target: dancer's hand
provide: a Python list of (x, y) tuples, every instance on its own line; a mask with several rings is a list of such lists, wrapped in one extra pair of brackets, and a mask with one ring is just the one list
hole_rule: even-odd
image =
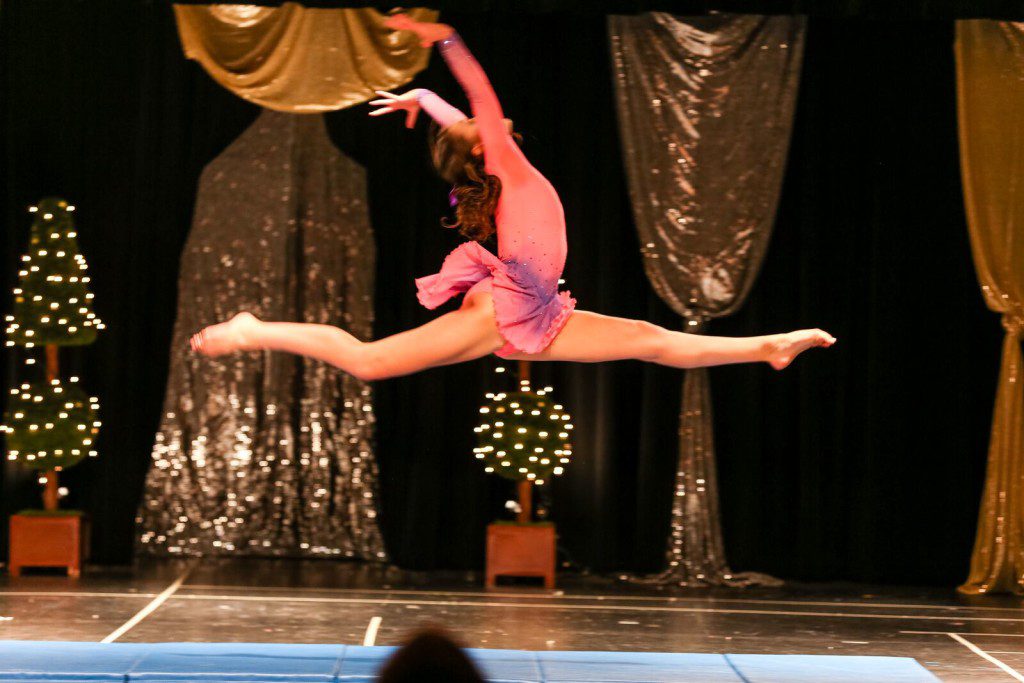
[(370, 112), (369, 116), (377, 116), (402, 110), (406, 111), (406, 117), (405, 124), (407, 128), (413, 128), (420, 110), (418, 96), (424, 91), (420, 89), (414, 89), (403, 94), (397, 95), (382, 90), (374, 91), (383, 98), (371, 101), (369, 105), (380, 108)]
[(451, 35), (455, 31), (452, 27), (445, 24), (435, 23), (417, 22), (404, 13), (388, 16), (383, 25), (394, 30), (407, 30), (416, 33), (419, 38), (422, 47), (429, 47)]

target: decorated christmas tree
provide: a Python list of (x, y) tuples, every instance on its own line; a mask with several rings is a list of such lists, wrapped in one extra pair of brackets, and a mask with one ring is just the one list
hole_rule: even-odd
[(29, 352), (24, 362), (29, 366), (37, 365), (33, 349), (45, 349), (45, 381), (24, 382), (10, 390), (2, 428), (5, 438), (8, 459), (45, 473), (39, 479), (45, 484), (44, 503), (47, 510), (56, 510), (59, 498), (58, 474), (63, 468), (76, 464), (84, 457), (96, 455), (94, 445), (100, 424), (97, 418), (98, 403), (78, 387), (76, 376), (67, 385), (60, 380), (58, 347), (91, 344), (104, 326), (91, 309), (93, 294), (87, 289), (90, 281), (84, 257), (79, 253), (73, 217), (74, 207), (62, 199), (48, 198), (29, 208), (33, 218), (27, 252), (21, 258), (12, 311), (7, 317), (7, 347), (21, 346)]
[[(476, 458), (483, 461), (486, 471), (518, 482), (520, 514), (519, 521), (526, 522), (531, 520), (531, 493), (533, 485), (542, 486), (553, 477), (561, 475), (572, 458), (571, 432), (573, 428), (570, 415), (553, 399), (551, 387), (533, 390), (529, 377), (529, 363), (521, 362), (517, 390), (485, 394), (489, 402), (480, 408), (482, 422), (474, 429), (478, 436), (478, 446), (474, 449)], [(499, 368), (499, 373), (503, 373), (505, 368)]]

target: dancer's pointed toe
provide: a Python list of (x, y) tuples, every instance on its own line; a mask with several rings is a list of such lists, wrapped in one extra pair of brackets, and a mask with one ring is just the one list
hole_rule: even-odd
[(775, 370), (782, 370), (789, 366), (800, 353), (814, 347), (829, 348), (836, 342), (836, 338), (821, 329), (798, 330), (787, 334), (776, 335), (769, 344), (767, 361)]
[(237, 351), (250, 350), (254, 348), (249, 341), (254, 326), (259, 324), (259, 320), (250, 314), (244, 312), (238, 314), (227, 322), (205, 327), (190, 338), (190, 345), (194, 351), (210, 357), (214, 357)]

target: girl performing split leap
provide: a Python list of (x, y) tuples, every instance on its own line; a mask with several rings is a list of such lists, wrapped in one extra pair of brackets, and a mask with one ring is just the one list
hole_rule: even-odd
[[(430, 91), (417, 89), (398, 96), (383, 91), (371, 116), (406, 111), (406, 125), (411, 128), (421, 108), (434, 119), (430, 143), (433, 163), (441, 177), (454, 186), (450, 195), (456, 218), (448, 227), (457, 227), (470, 240), (448, 254), (439, 272), (416, 280), (419, 302), (432, 310), (457, 294), (464, 294), (461, 307), (422, 326), (372, 342), (364, 342), (342, 330), (328, 325), (286, 322), (265, 322), (244, 311), (226, 322), (206, 328), (191, 338), (192, 349), (212, 357), (243, 349), (284, 351), (320, 359), (364, 380), (377, 380), (475, 359), (491, 354), (514, 360), (591, 362), (633, 359), (681, 368), (764, 361), (781, 370), (807, 348), (832, 346), (836, 339), (818, 329), (747, 338), (712, 337), (671, 331), (643, 321), (612, 317), (575, 309), (575, 300), (557, 289), (567, 253), (563, 208), (554, 187), (526, 160), (485, 74), (450, 25), (417, 22), (398, 14), (389, 19), (389, 28), (416, 32), (424, 46), (435, 44), (469, 98), (474, 118), (469, 118)], [(497, 255), (480, 245), (497, 233)]]

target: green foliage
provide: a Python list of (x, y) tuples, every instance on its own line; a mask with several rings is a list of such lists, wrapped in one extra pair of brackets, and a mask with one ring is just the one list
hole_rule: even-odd
[(103, 324), (91, 310), (93, 294), (88, 291), (89, 280), (85, 259), (79, 252), (73, 218), (74, 207), (64, 200), (56, 198), (46, 198), (30, 209), (33, 219), (27, 253), (22, 256), (11, 315), (7, 316), (8, 346), (83, 345), (92, 343)]
[(495, 473), (507, 479), (517, 480), (528, 479), (541, 486), (553, 476), (561, 475), (572, 456), (570, 415), (550, 398), (550, 387), (533, 392), (525, 381), (518, 392), (487, 394), (490, 402), (479, 409), (484, 421), (474, 429), (478, 435), (478, 447), (474, 449), (476, 458), (484, 461), (485, 471)]
[(101, 424), (97, 419), (98, 403), (74, 384), (65, 386), (57, 379), (48, 384), (23, 384), (11, 391), (1, 431), (5, 433), (9, 460), (16, 460), (33, 469), (45, 470), (72, 466), (87, 456), (96, 456), (93, 446)]

